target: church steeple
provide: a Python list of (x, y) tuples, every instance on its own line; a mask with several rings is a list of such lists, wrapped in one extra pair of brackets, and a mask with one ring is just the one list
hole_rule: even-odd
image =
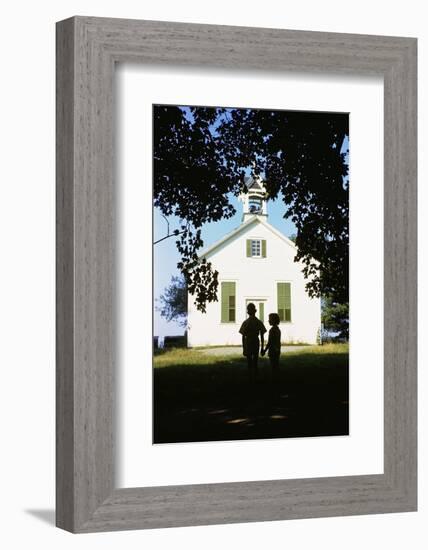
[(245, 184), (247, 188), (247, 193), (241, 193), (239, 198), (243, 205), (243, 214), (242, 221), (244, 222), (255, 215), (267, 218), (267, 196), (265, 187), (260, 177), (254, 178), (248, 176), (245, 180)]

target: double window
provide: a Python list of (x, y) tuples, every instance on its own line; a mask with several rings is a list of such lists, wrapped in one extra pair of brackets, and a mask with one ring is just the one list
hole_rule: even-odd
[(221, 282), (221, 323), (234, 323), (236, 320), (236, 282)]
[(279, 317), (281, 322), (291, 322), (291, 284), (287, 282), (277, 282), (277, 309)]
[(266, 258), (266, 239), (246, 239), (246, 253), (247, 257), (258, 258)]

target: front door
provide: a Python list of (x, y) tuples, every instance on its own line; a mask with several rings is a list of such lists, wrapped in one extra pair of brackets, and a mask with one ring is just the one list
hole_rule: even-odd
[(258, 317), (264, 324), (265, 306), (265, 300), (257, 299), (246, 299), (246, 308), (249, 303), (253, 303), (257, 309), (256, 313), (256, 317)]

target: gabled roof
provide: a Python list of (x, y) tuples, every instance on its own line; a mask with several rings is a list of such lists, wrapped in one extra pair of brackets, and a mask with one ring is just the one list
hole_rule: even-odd
[(248, 228), (252, 225), (261, 224), (269, 230), (275, 235), (281, 239), (295, 250), (297, 249), (294, 243), (260, 216), (254, 215), (245, 222), (240, 225), (232, 231), (206, 249), (201, 251), (199, 255), (201, 257), (205, 257), (209, 255), (213, 252), (219, 247), (228, 241), (235, 237)]

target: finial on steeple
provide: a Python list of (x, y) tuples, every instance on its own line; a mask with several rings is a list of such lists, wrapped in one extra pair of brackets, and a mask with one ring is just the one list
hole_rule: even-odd
[(241, 193), (239, 198), (243, 204), (243, 216), (242, 221), (244, 222), (254, 216), (262, 216), (267, 219), (267, 196), (264, 184), (260, 177), (253, 178), (248, 176), (245, 180), (245, 184), (247, 188), (247, 193)]

